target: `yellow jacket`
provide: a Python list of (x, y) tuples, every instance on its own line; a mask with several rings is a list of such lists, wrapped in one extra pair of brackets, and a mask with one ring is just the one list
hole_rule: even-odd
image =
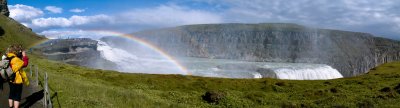
[(23, 68), (24, 61), (19, 58), (13, 53), (8, 53), (7, 56), (8, 58), (12, 58), (10, 62), (10, 63), (12, 70), (15, 74), (15, 80), (10, 82), (17, 84), (21, 84), (23, 83), (28, 86), (29, 85), (29, 81), (27, 76), (26, 75), (25, 71), (23, 71), (22, 66)]

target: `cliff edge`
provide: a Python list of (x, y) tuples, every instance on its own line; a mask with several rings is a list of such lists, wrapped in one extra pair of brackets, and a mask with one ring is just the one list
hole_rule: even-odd
[(377, 65), (393, 61), (400, 60), (400, 42), (393, 40), (378, 37), (365, 33), (345, 31), (311, 28), (295, 24), (283, 23), (264, 23), (260, 24), (213, 24), (191, 25), (163, 29), (149, 30), (133, 33), (136, 37), (144, 39), (160, 47), (170, 54), (177, 56), (199, 57), (208, 58), (232, 59), (249, 61), (272, 62), (307, 63), (316, 63), (329, 65), (339, 70), (343, 76), (348, 77), (365, 73)]

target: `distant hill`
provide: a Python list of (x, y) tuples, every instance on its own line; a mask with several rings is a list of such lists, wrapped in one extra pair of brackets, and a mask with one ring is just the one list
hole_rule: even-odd
[(46, 38), (38, 35), (36, 34), (29, 28), (10, 18), (3, 15), (0, 15), (0, 52), (3, 52), (9, 45), (16, 44), (20, 44), (24, 46), (26, 48), (30, 47), (36, 43), (40, 42), (41, 41), (46, 40)]
[(200, 57), (207, 58), (235, 59), (249, 61), (272, 62), (312, 63), (328, 64), (337, 69), (341, 72), (343, 76), (348, 77), (357, 75), (368, 72), (368, 70), (380, 64), (398, 60), (400, 60), (400, 41), (393, 40), (376, 37), (370, 34), (357, 32), (344, 31), (312, 28), (290, 23), (274, 23), (244, 24), (233, 23), (231, 24), (210, 24), (190, 25), (161, 29), (149, 30), (133, 33), (136, 37), (144, 39), (160, 47), (170, 54), (178, 56)]

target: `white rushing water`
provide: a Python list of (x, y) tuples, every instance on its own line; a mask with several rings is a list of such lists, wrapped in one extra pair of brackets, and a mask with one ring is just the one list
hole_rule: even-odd
[(303, 80), (311, 80), (330, 79), (343, 78), (342, 74), (338, 71), (330, 66), (323, 64), (319, 64), (301, 63), (269, 63), (262, 66), (264, 69), (268, 70), (274, 74), (276, 78), (281, 79)]
[[(101, 41), (98, 41), (98, 45), (97, 50), (100, 51), (101, 56), (105, 59), (117, 64), (118, 71), (127, 72), (141, 73), (160, 74), (188, 74), (184, 72), (175, 64), (175, 63), (159, 54), (153, 51), (149, 51), (146, 53), (138, 55), (139, 54), (136, 55), (133, 53), (118, 48), (114, 48), (110, 46), (105, 42)], [(153, 55), (151, 56), (148, 55)]]
[(298, 63), (283, 63), (261, 62), (252, 62), (231, 60), (219, 59), (192, 58), (185, 58), (180, 60), (193, 74), (197, 76), (215, 77), (232, 78), (267, 78), (265, 77), (272, 78), (284, 79), (297, 80), (315, 80), (334, 79), (344, 77), (337, 70), (327, 65), (323, 64)]

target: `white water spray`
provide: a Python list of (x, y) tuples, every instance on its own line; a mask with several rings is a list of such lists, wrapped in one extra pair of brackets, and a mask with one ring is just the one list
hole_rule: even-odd
[(267, 64), (262, 66), (264, 69), (269, 71), (262, 71), (262, 73), (271, 75), (275, 75), (274, 77), (281, 79), (301, 80), (317, 80), (330, 79), (343, 78), (343, 77), (340, 72), (330, 66), (323, 64), (319, 64), (299, 63), (269, 63)]
[[(190, 72), (195, 76), (211, 77), (234, 78), (276, 78), (280, 79), (303, 80), (319, 80), (341, 78), (343, 77), (337, 70), (327, 65), (321, 64), (293, 63), (282, 63), (260, 62), (252, 62), (232, 60), (199, 58), (180, 58), (179, 60), (188, 70)], [(97, 48), (103, 58), (117, 64), (117, 71), (136, 73), (163, 74), (182, 74), (186, 75), (187, 73), (182, 71), (174, 62), (164, 57), (158, 53), (138, 44), (132, 43), (126, 48), (99, 40)]]
[(298, 63), (283, 63), (261, 62), (252, 62), (232, 60), (220, 59), (193, 58), (186, 58), (181, 60), (181, 61), (188, 69), (190, 71), (196, 76), (214, 77), (233, 78), (276, 78), (280, 79), (301, 80), (321, 80), (341, 78), (343, 77), (337, 70), (327, 65), (323, 64)]
[[(117, 64), (117, 71), (127, 72), (138, 73), (161, 74), (188, 74), (184, 72), (177, 66), (171, 61), (154, 52), (155, 51), (148, 51), (147, 53), (143, 53), (139, 55), (135, 55), (135, 54), (122, 49), (117, 48), (109, 46), (107, 43), (102, 41), (98, 40), (98, 45), (97, 50), (100, 51), (102, 57), (105, 59)], [(148, 56), (151, 55), (153, 56)]]

